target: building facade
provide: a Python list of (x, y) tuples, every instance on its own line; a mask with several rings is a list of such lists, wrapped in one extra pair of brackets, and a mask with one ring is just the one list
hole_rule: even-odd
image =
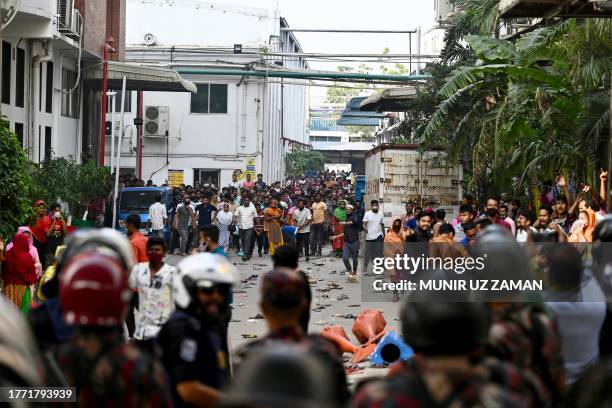
[(124, 52), (123, 42), (125, 34), (125, 0), (22, 0), (18, 2), (3, 0), (0, 4), (3, 14), (7, 16), (7, 21), (2, 28), (0, 76), (1, 80), (0, 89), (1, 99), (0, 114), (8, 120), (11, 128), (19, 137), (31, 160), (37, 163), (54, 156), (71, 157), (79, 162), (84, 149), (80, 119), (83, 105), (81, 84), (79, 71), (86, 65), (99, 63), (102, 57), (106, 38), (112, 36), (115, 40), (115, 51), (109, 58), (120, 59)]
[[(289, 26), (275, 8), (263, 9), (193, 0), (157, 1), (127, 0), (127, 62), (174, 69), (197, 86), (197, 93), (175, 92), (131, 92), (126, 110), (121, 165), (125, 172), (135, 172), (139, 178), (161, 184), (178, 179), (189, 185), (196, 182), (227, 186), (235, 170), (260, 172), (268, 182), (279, 181), (284, 178), (284, 154), (295, 145), (308, 146), (308, 89), (306, 80), (265, 77), (265, 71), (275, 69), (303, 69), (308, 67), (306, 61), (298, 56), (280, 54), (301, 53), (301, 46), (290, 32), (282, 29)], [(142, 131), (131, 125), (137, 116), (143, 119)], [(243, 75), (243, 71), (258, 71), (258, 75)], [(142, 148), (136, 150), (140, 133)], [(160, 119), (151, 119), (157, 113)]]

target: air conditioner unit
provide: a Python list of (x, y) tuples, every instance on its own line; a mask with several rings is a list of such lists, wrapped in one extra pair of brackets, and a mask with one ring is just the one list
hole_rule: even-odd
[(168, 136), (169, 126), (169, 106), (146, 106), (144, 113), (144, 135), (151, 137), (164, 137)]
[(61, 32), (65, 30), (70, 30), (72, 25), (73, 11), (73, 0), (57, 0), (58, 26)]
[(80, 14), (78, 10), (73, 8), (72, 13), (72, 19), (70, 27), (70, 31), (72, 31), (77, 38), (80, 36), (82, 24), (82, 19)]

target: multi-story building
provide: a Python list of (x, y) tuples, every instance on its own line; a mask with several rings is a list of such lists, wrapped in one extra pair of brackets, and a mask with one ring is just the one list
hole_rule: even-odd
[(0, 7), (5, 19), (1, 30), (0, 99), (0, 114), (10, 122), (10, 127), (18, 135), (33, 161), (38, 162), (53, 156), (71, 156), (77, 160), (81, 159), (81, 152), (87, 148), (83, 143), (81, 122), (80, 118), (83, 104), (80, 70), (88, 64), (97, 64), (102, 60), (106, 39), (112, 37), (115, 41), (115, 51), (110, 55), (110, 59), (121, 59), (124, 53), (123, 42), (125, 34), (125, 0), (23, 0), (19, 1), (1, 0)]
[[(132, 92), (125, 123), (130, 124), (135, 117), (143, 117), (141, 155), (126, 145), (121, 165), (127, 171), (134, 169), (142, 179), (150, 179), (159, 184), (166, 182), (171, 174), (180, 174), (180, 179), (187, 184), (210, 182), (217, 185), (228, 185), (235, 170), (261, 172), (267, 181), (272, 182), (284, 178), (284, 152), (296, 145), (308, 146), (308, 89), (306, 80), (266, 77), (266, 72), (280, 69), (288, 71), (308, 68), (307, 61), (294, 54), (302, 52), (300, 45), (277, 10), (216, 3), (194, 0), (158, 1), (127, 0), (127, 62), (174, 69), (197, 86), (197, 93), (161, 92), (143, 92), (140, 96)], [(130, 128), (128, 138), (136, 147), (138, 131)]]

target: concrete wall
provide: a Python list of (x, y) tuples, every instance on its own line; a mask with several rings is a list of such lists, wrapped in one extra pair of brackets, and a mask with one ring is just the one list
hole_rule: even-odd
[[(72, 52), (67, 51), (58, 44), (59, 40), (50, 43), (49, 52), (53, 66), (53, 77), (52, 106), (51, 113), (46, 112), (47, 93), (46, 88), (46, 80), (49, 64), (45, 62), (39, 65), (43, 74), (39, 76), (32, 68), (31, 44), (33, 40), (23, 40), (3, 37), (2, 41), (11, 43), (14, 55), (16, 55), (15, 48), (19, 42), (19, 48), (25, 50), (25, 78), (24, 107), (17, 107), (15, 103), (16, 89), (16, 59), (11, 59), (11, 103), (1, 105), (1, 114), (8, 119), (11, 129), (15, 131), (15, 123), (20, 123), (24, 125), (24, 149), (30, 150), (30, 159), (37, 162), (45, 159), (45, 127), (51, 127), (51, 141), (50, 145), (54, 156), (66, 157), (71, 156), (79, 161), (78, 132), (79, 125), (78, 118), (63, 117), (61, 111), (62, 66), (75, 71), (76, 62)], [(32, 85), (35, 85), (36, 93), (32, 93)]]
[[(171, 92), (143, 92), (144, 106), (169, 106), (169, 138), (143, 137), (143, 162), (142, 177), (145, 181), (151, 177), (158, 185), (167, 181), (169, 169), (183, 170), (186, 183), (193, 184), (194, 169), (199, 169), (220, 172), (220, 185), (227, 185), (231, 180), (231, 173), (237, 169), (246, 170), (246, 160), (250, 158), (256, 159), (256, 171), (262, 172), (262, 146), (261, 129), (263, 125), (263, 113), (261, 105), (263, 85), (243, 82), (238, 87), (239, 80), (190, 76), (188, 79), (196, 83), (228, 83), (228, 93), (227, 114), (210, 114), (190, 113), (190, 94)], [(125, 114), (124, 121), (125, 134), (122, 166), (135, 167), (135, 155), (130, 150), (130, 139), (132, 148), (136, 146), (136, 131), (132, 125), (137, 109), (137, 92), (132, 92), (132, 111)], [(110, 152), (111, 140), (107, 138), (105, 163), (110, 163)], [(115, 123), (119, 122), (119, 114), (115, 114)], [(107, 114), (107, 120), (111, 121), (111, 114)], [(165, 166), (167, 157), (170, 165)], [(133, 156), (131, 160), (126, 159)]]

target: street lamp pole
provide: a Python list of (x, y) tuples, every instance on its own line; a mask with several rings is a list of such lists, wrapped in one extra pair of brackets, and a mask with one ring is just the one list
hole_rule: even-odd
[(123, 130), (123, 123), (125, 102), (126, 80), (126, 76), (123, 76), (122, 88), (121, 101), (121, 107), (120, 122), (118, 142), (117, 153), (116, 167), (115, 176), (114, 198), (113, 213), (113, 228), (116, 228), (117, 216), (118, 193), (119, 191), (119, 180), (121, 153), (121, 149)]
[(104, 166), (105, 158), (106, 129), (106, 118), (107, 102), (108, 80), (108, 64), (109, 52), (115, 52), (114, 43), (114, 39), (110, 36), (106, 41), (104, 45), (103, 79), (102, 90), (102, 101), (101, 124), (100, 154), (100, 158), (99, 160), (100, 166)]
[(111, 140), (110, 165), (111, 171), (112, 172), (114, 165), (114, 159), (115, 137), (115, 120), (116, 96), (116, 92), (109, 92), (108, 94), (111, 98), (111, 136), (110, 134)]

